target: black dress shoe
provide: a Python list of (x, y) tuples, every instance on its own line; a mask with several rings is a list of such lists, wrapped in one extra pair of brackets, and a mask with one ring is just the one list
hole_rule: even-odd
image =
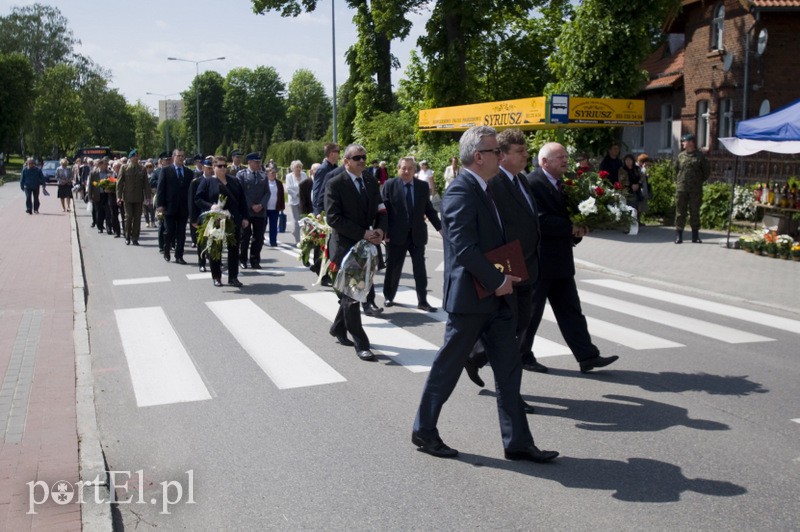
[(520, 451), (513, 451), (505, 450), (504, 454), (506, 459), (513, 460), (527, 460), (539, 463), (543, 463), (551, 461), (557, 457), (559, 453), (555, 451), (540, 450), (534, 445)]
[(415, 432), (412, 432), (411, 442), (418, 447), (418, 451), (426, 453), (436, 457), (445, 458), (454, 458), (458, 456), (458, 451), (449, 447), (438, 437), (431, 439), (427, 439)]
[(188, 263), (182, 258), (184, 257), (176, 257), (175, 260), (175, 262), (182, 265), (186, 265)]
[(597, 356), (580, 362), (580, 369), (581, 373), (587, 373), (593, 369), (608, 366), (620, 358), (615, 355), (608, 357)]
[(259, 270), (263, 268), (262, 267), (259, 262), (251, 262), (250, 267), (253, 269)]
[(434, 312), (438, 309), (435, 307), (433, 307), (426, 302), (422, 302), (424, 303), (419, 303), (417, 306), (418, 309), (423, 310), (427, 312)]
[(241, 269), (247, 269), (247, 263), (245, 262), (240, 262), (240, 265)]
[(335, 339), (336, 339), (337, 343), (341, 344), (341, 345), (350, 347), (355, 345), (354, 342), (353, 342), (343, 335), (334, 335)]
[(207, 272), (207, 268), (205, 264), (203, 264), (199, 266), (199, 271), (204, 273)]
[(332, 285), (330, 277), (326, 274), (327, 275), (324, 275), (321, 281), (321, 285), (324, 287), (331, 287)]
[(357, 352), (357, 356), (362, 360), (366, 361), (370, 361), (375, 360), (375, 356), (373, 352), (368, 349), (364, 349), (366, 350), (358, 350)]
[(374, 302), (369, 302), (363, 305), (364, 313), (369, 316), (375, 317), (381, 314), (384, 309), (376, 306)]
[(547, 373), (550, 369), (535, 360), (531, 363), (523, 363), (522, 366), (524, 370), (540, 373)]
[(133, 240), (132, 243), (134, 246), (138, 246), (140, 245), (138, 241), (139, 240)]
[(126, 245), (130, 245), (131, 242), (130, 239), (126, 239), (125, 242)]
[(121, 235), (119, 234), (115, 234), (114, 238), (121, 238)]
[(485, 386), (485, 382), (483, 381), (479, 375), (479, 370), (478, 366), (467, 360), (464, 365), (467, 374), (470, 380), (478, 386), (482, 388)]
[(535, 412), (535, 407), (523, 401), (523, 405), (524, 411), (527, 414), (534, 414)]
[(170, 253), (165, 251), (163, 256), (165, 261), (170, 262)]
[(392, 301), (394, 300), (385, 300), (384, 302), (384, 306), (387, 307), (391, 307), (395, 305), (396, 304)]
[(235, 287), (240, 288), (244, 286), (242, 282), (237, 279), (233, 279), (228, 281), (228, 284)]
[(223, 285), (220, 279), (213, 279), (213, 283), (215, 287), (222, 287)]

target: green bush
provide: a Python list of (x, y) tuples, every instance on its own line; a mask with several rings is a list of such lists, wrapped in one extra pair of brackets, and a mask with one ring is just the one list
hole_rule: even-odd
[(647, 214), (651, 216), (664, 218), (667, 223), (671, 223), (674, 219), (675, 207), (675, 176), (674, 167), (672, 161), (668, 159), (660, 161), (649, 167), (647, 172), (648, 180), (652, 193), (648, 203), (648, 210)]
[(450, 158), (459, 156), (459, 146), (457, 141), (435, 147), (424, 144), (418, 146), (414, 155), (418, 161), (423, 160), (427, 160), (430, 168), (434, 171), (434, 179), (437, 193), (440, 195), (444, 192), (444, 171), (446, 167), (450, 165)]
[(263, 161), (274, 159), (279, 167), (288, 167), (293, 160), (300, 160), (303, 164), (304, 168), (308, 169), (313, 163), (322, 161), (324, 157), (324, 143), (321, 141), (304, 141), (293, 140), (271, 144)]
[(700, 218), (701, 226), (705, 228), (721, 229), (727, 226), (731, 197), (730, 186), (722, 182), (704, 184), (703, 191), (703, 198), (700, 213)]

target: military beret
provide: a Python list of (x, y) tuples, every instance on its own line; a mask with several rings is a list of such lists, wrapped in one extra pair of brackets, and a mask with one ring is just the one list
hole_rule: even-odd
[(138, 151), (135, 149), (134, 149), (130, 151), (128, 155), (128, 158), (131, 158), (135, 156), (138, 156)]
[(262, 160), (261, 159), (260, 153), (256, 152), (252, 152), (252, 153), (247, 154), (246, 159), (248, 161)]
[(690, 133), (686, 134), (681, 137), (681, 141), (694, 141), (695, 139), (695, 135)]
[(170, 157), (170, 153), (165, 151), (159, 154), (159, 159), (166, 159)]
[(197, 162), (198, 161), (203, 161), (204, 159), (204, 157), (200, 154), (196, 154), (193, 159), (193, 161)]

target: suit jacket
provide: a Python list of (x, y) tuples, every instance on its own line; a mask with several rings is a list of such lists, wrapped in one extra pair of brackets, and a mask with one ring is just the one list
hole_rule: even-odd
[(379, 212), (381, 201), (378, 182), (370, 178), (363, 179), (368, 198), (368, 206), (364, 208), (359, 190), (342, 166), (342, 170), (337, 172), (328, 179), (325, 191), (325, 200), (324, 204), (327, 223), (333, 230), (330, 236), (328, 246), (330, 260), (339, 266), (350, 248), (363, 238), (365, 232), (371, 226), (375, 229), (381, 228), (386, 235), (388, 225), (384, 210)]
[(336, 169), (337, 165), (330, 163), (326, 158), (321, 164), (314, 175), (312, 193), (313, 211), (315, 215), (320, 213), (325, 210), (326, 192), (326, 182), (329, 177), (328, 174)]
[(535, 197), (530, 189), (527, 181), (523, 175), (517, 176), (521, 185), (528, 194), (532, 204), (532, 209), (502, 169), (499, 174), (490, 180), (488, 186), (492, 193), (494, 201), (503, 221), (506, 242), (520, 241), (529, 277), (523, 284), (531, 285), (535, 283), (539, 274), (539, 252), (540, 232)]
[(473, 175), (462, 169), (454, 181), (448, 188), (442, 202), (442, 217), (444, 229), (444, 254), (445, 258), (444, 281), (444, 309), (450, 313), (478, 314), (495, 312), (499, 308), (501, 301), (495, 296), (479, 299), (473, 280), (474, 276), (488, 291), (495, 291), (504, 281), (504, 275), (496, 269), (490, 261), (485, 258), (485, 253), (505, 244), (503, 232), (494, 210), (489, 203), (487, 196)]
[(215, 177), (209, 177), (200, 179), (194, 198), (196, 207), (199, 215), (209, 210), (213, 204), (217, 203), (220, 195), (228, 197), (224, 208), (229, 211), (235, 222), (237, 227), (240, 227), (243, 220), (248, 219), (248, 208), (247, 204), (241, 183), (235, 178), (228, 176), (227, 185), (222, 185), (220, 181)]
[(553, 279), (574, 276), (575, 272), (573, 253), (573, 248), (581, 239), (572, 237), (572, 225), (564, 198), (550, 182), (541, 168), (536, 168), (527, 178), (539, 211), (539, 226), (541, 231), (540, 252), (540, 276), (545, 279)]
[(423, 246), (427, 244), (428, 238), (428, 233), (424, 217), (425, 215), (438, 232), (442, 226), (438, 214), (431, 204), (427, 183), (413, 178), (413, 211), (410, 217), (407, 211), (405, 188), (404, 182), (399, 178), (394, 178), (386, 182), (382, 190), (383, 202), (387, 209), (388, 221), (388, 238), (390, 242), (400, 245), (404, 244), (410, 233), (411, 239), (415, 246)]
[(180, 180), (174, 165), (164, 167), (158, 183), (157, 192), (157, 208), (165, 208), (164, 213), (168, 216), (177, 216), (184, 219), (188, 219), (188, 198), (190, 185), (193, 178), (193, 172), (190, 168), (184, 167), (182, 180)]

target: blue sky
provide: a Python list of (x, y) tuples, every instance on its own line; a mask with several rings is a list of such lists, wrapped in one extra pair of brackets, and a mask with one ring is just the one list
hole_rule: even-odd
[[(250, 0), (140, 0), (135, 2), (124, 0), (39, 0), (57, 7), (68, 20), (75, 35), (81, 42), (77, 50), (112, 72), (111, 86), (116, 88), (133, 104), (139, 99), (156, 112), (159, 97), (145, 94), (151, 92), (164, 94), (177, 93), (188, 88), (195, 74), (195, 64), (166, 60), (167, 56), (195, 60), (224, 56), (225, 60), (200, 64), (201, 72), (212, 68), (224, 76), (234, 67), (274, 66), (287, 86), (294, 71), (300, 68), (310, 69), (324, 85), (329, 95), (332, 91), (331, 0), (319, 0), (316, 12), (293, 18), (282, 18), (277, 14), (253, 15)], [(354, 12), (346, 8), (344, 0), (336, 0), (336, 75), (339, 86), (347, 79), (348, 70), (344, 60), (346, 49), (355, 42), (356, 34), (352, 19)], [(418, 37), (423, 31), (430, 12), (410, 15), (414, 25), (411, 35), (404, 41), (392, 41), (392, 51), (400, 60), (401, 68), (393, 73), (393, 82), (396, 86)], [(7, 16), (13, 7), (36, 3), (28, 0), (0, 0), (0, 15)]]

